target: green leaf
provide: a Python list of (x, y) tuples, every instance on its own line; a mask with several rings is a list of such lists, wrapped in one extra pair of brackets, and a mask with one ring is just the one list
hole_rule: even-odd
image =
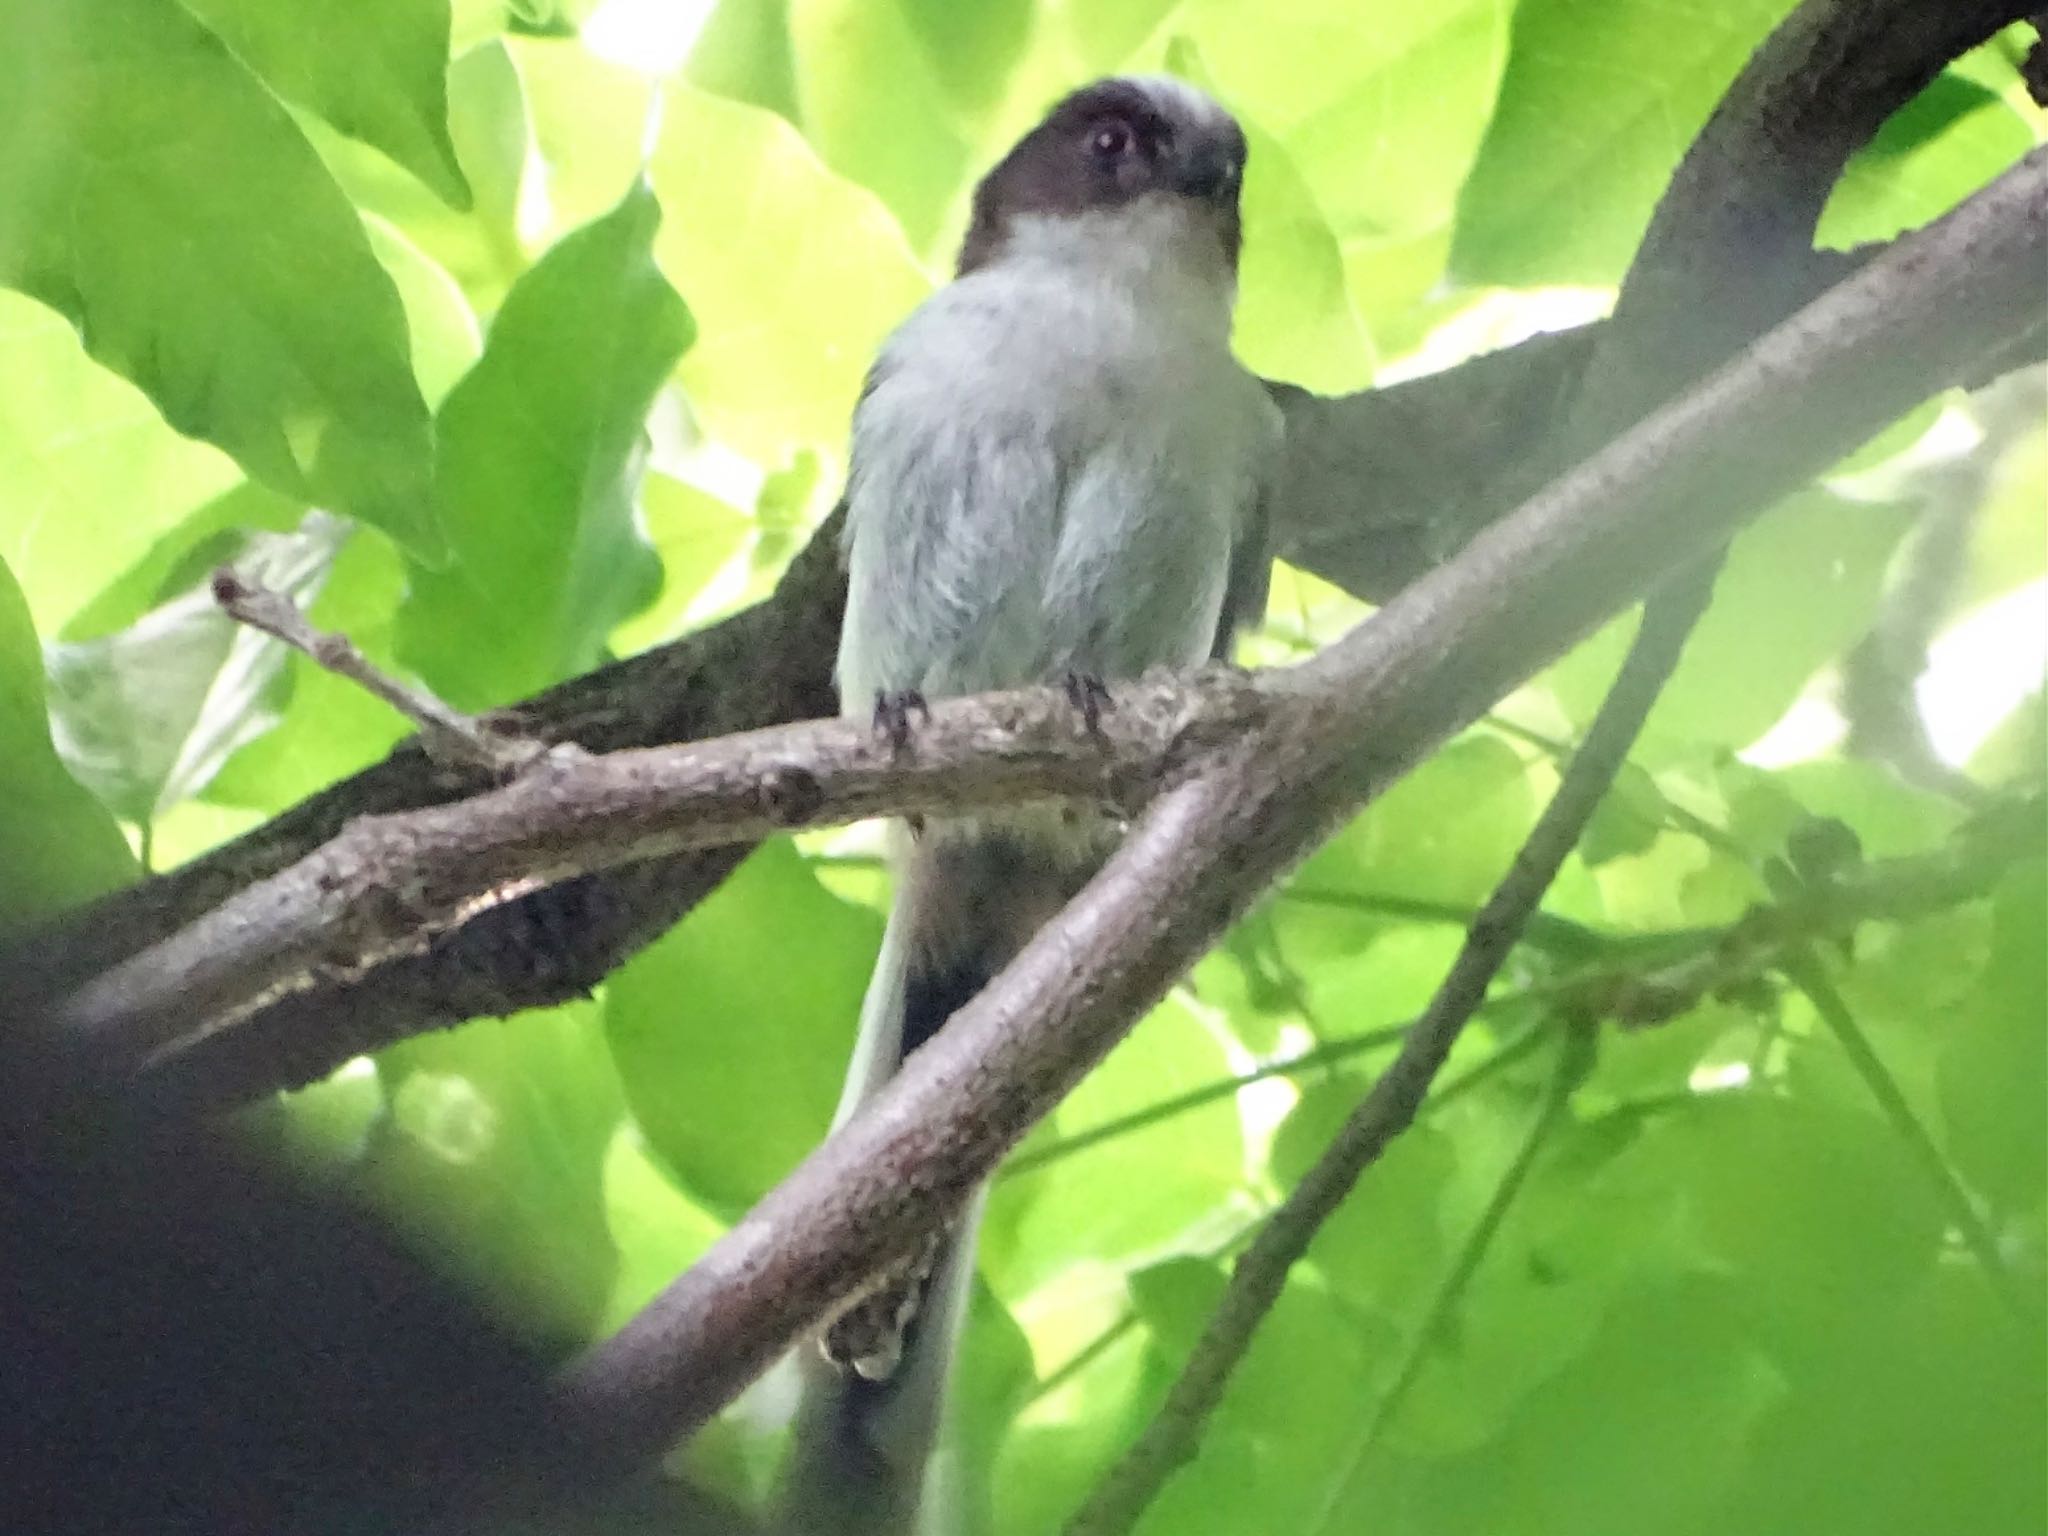
[(285, 112), (192, 16), (163, 0), (82, 0), (52, 9), (27, 0), (0, 0), (0, 104), (0, 280), (48, 303), (79, 325), (91, 355), (139, 385), (175, 429), (222, 446), (252, 474), (284, 491), (373, 522), (429, 554), (436, 548), (427, 505), (429, 450), (427, 412), (410, 373), (403, 312), (392, 283), (374, 260), (359, 221)]
[[(280, 643), (229, 618), (203, 582), (150, 612), (126, 629), (91, 641), (54, 643), (47, 648), (50, 706), (58, 750), (73, 774), (122, 818), (140, 825), (202, 789), (234, 750), (277, 722), (277, 693), (289, 654)], [(250, 534), (229, 557), (245, 579), (302, 604), (317, 590), (349, 530), (341, 520), (313, 512), (295, 534)]]
[(1743, 1532), (1750, 1536), (1810, 1536), (1821, 1532), (1922, 1533), (1970, 1532), (1974, 1536), (2034, 1536), (2048, 1524), (2048, 1483), (2038, 1474), (2048, 1459), (2048, 1414), (2043, 1414), (2042, 1338), (2017, 1337), (1989, 1291), (1967, 1270), (1946, 1265), (1878, 1313), (1779, 1359), (1790, 1387), (1752, 1435), (1752, 1457), (1725, 1504), (1712, 1511), (1704, 1532)]
[[(260, 530), (283, 534), (296, 529), (309, 510), (255, 482), (244, 480), (230, 490), (206, 502), (153, 540), (138, 559), (110, 580), (64, 624), (60, 637), (68, 641), (96, 638), (133, 625), (147, 613), (192, 587), (241, 548), (248, 532)], [(118, 539), (109, 546), (119, 551)]]
[(622, 652), (633, 652), (683, 633), (694, 604), (733, 557), (745, 547), (755, 531), (754, 519), (702, 489), (657, 472), (649, 472), (642, 486), (642, 510), (648, 534), (663, 565), (660, 596), (647, 610), (619, 628), (611, 639)]
[[(491, 41), (455, 58), (447, 77), (449, 131), (459, 165), (473, 194), (467, 211), (450, 207), (381, 154), (309, 120), (307, 132), (338, 182), (361, 211), (387, 221), (456, 281), (478, 314), (490, 313), (528, 263), (518, 218), (530, 146), (527, 106), (521, 80), (505, 42)], [(624, 179), (611, 185), (605, 206), (615, 201)]]
[[(545, 167), (547, 221), (543, 233), (552, 237), (599, 218), (616, 206), (621, 194), (641, 173), (657, 87), (647, 76), (589, 52), (572, 39), (516, 38), (507, 41), (525, 96), (535, 146)], [(537, 235), (531, 222), (525, 227), (530, 241)]]
[(676, 210), (657, 237), (656, 254), (664, 272), (689, 299), (702, 335), (678, 372), (712, 433), (764, 464), (781, 464), (807, 445), (841, 452), (862, 379), (883, 338), (930, 289), (892, 216), (873, 195), (829, 172), (788, 123), (770, 113), (679, 87), (668, 94), (650, 173), (664, 206)]
[(608, 1224), (604, 1187), (606, 1158), (621, 1112), (618, 1085), (598, 1035), (595, 1004), (579, 1003), (502, 1020), (480, 1020), (453, 1032), (417, 1037), (381, 1053), (377, 1065), (386, 1090), (387, 1116), (359, 1170), (359, 1180), (404, 1226), (446, 1258), (523, 1331), (553, 1346), (587, 1341), (613, 1291), (618, 1266)]
[[(1454, 742), (1397, 785), (1314, 855), (1296, 878), (1301, 887), (1388, 895), (1442, 903), (1473, 910), (1498, 880), (1517, 840), (1534, 820), (1535, 803), (1527, 767), (1513, 747), (1492, 733), (1474, 732)], [(1357, 941), (1356, 917), (1344, 928), (1332, 917), (1331, 944), (1350, 949)], [(1290, 927), (1306, 936), (1307, 918), (1290, 910)]]
[(705, 92), (765, 109), (796, 123), (798, 116), (794, 53), (789, 33), (789, 0), (718, 0), (685, 63), (684, 79)]
[(1246, 5), (1234, 0), (1194, 0), (1180, 19), (1213, 63), (1216, 85), (1235, 108), (1254, 116), (1283, 146), (1339, 238), (1408, 236), (1448, 226), (1460, 186), (1486, 131), (1506, 53), (1509, 6), (1504, 0), (1455, 0), (1428, 6), (1360, 5), (1354, 0), (1280, 0), (1268, 5)]
[[(1645, 1509), (1656, 1508), (1658, 1531), (1695, 1532), (1690, 1517), (1739, 1480), (1758, 1419), (1777, 1394), (1771, 1363), (1747, 1334), (1740, 1296), (1726, 1281), (1686, 1276), (1632, 1287), (1621, 1296), (1590, 1346), (1527, 1396), (1495, 1441), (1459, 1456), (1425, 1464), (1428, 1480), (1411, 1498), (1446, 1515), (1438, 1529), (1451, 1536), (1626, 1536), (1642, 1530)], [(1371, 1482), (1384, 1477), (1383, 1466), (1368, 1465), (1349, 1505), (1326, 1530), (1386, 1529), (1386, 1516), (1371, 1518)]]
[(398, 288), (412, 337), (412, 362), (421, 393), (430, 407), (437, 407), (460, 377), (475, 363), (482, 345), (475, 315), (460, 287), (443, 268), (393, 226), (372, 214), (363, 219), (375, 254)]
[[(1220, 1237), (1217, 1219), (1229, 1193), (1243, 1185), (1243, 1142), (1237, 1105), (1228, 1097), (1135, 1130), (997, 1185), (982, 1246), (984, 1269), (1000, 1294), (1017, 1299), (1067, 1267), (1083, 1263), (1129, 1268)], [(1195, 1014), (1176, 997), (1161, 1003), (1062, 1104), (1051, 1123), (1053, 1137), (1073, 1135), (1232, 1075), (1229, 1060)], [(1135, 1187), (1146, 1191), (1143, 1199), (1130, 1198)]]
[[(1250, 147), (1241, 202), (1245, 239), (1233, 336), (1234, 347), (1249, 369), (1327, 394), (1361, 388), (1370, 378), (1374, 362), (1371, 345), (1352, 307), (1342, 255), (1329, 223), (1286, 149), (1256, 122), (1239, 114)], [(1191, 40), (1177, 38), (1167, 51), (1169, 68), (1212, 90), (1211, 72)]]
[[(1736, 540), (1707, 615), (1687, 643), (1683, 660), (1646, 722), (1638, 754), (1653, 763), (1706, 745), (1738, 749), (1753, 742), (1774, 724), (1822, 667), (1833, 661), (1866, 632), (1876, 615), (1889, 560), (1912, 518), (1908, 508), (1849, 500), (1811, 489), (1787, 500)], [(1620, 664), (1635, 622), (1625, 618), (1608, 626), (1545, 674), (1544, 681), (1574, 722), (1589, 722)]]
[[(953, 126), (951, 105), (896, 0), (790, 0), (789, 25), (795, 49), (797, 100), (805, 136), (831, 168), (873, 190), (893, 210), (915, 249), (929, 249), (955, 196), (965, 190), (970, 148)], [(886, 92), (873, 88), (877, 79), (891, 82)]]
[(1180, 1470), (1135, 1527), (1138, 1536), (1231, 1536), (1251, 1530), (1304, 1531), (1311, 1529), (1330, 1469), (1355, 1431), (1365, 1387), (1388, 1340), (1381, 1330), (1361, 1325), (1323, 1290), (1298, 1278), (1288, 1285), (1262, 1323), (1203, 1436), (1202, 1453)]
[[(1434, 1280), (1447, 1258), (1438, 1213), (1441, 1194), (1456, 1162), (1456, 1150), (1441, 1133), (1426, 1125), (1412, 1127), (1397, 1138), (1317, 1232), (1308, 1254), (1337, 1295), (1383, 1314), (1398, 1316), (1418, 1310), (1425, 1286)], [(1363, 1101), (1370, 1083), (1351, 1074), (1335, 1074), (1309, 1088), (1278, 1131), (1273, 1148), (1273, 1175), (1284, 1188), (1294, 1188), (1321, 1157), (1346, 1119)]]
[(1997, 895), (1992, 955), (1975, 990), (1946, 1020), (1937, 1068), (1937, 1085), (1951, 1156), (1973, 1185), (2009, 1213), (2039, 1208), (2044, 1196), (2042, 1172), (2048, 1165), (2048, 1097), (2041, 1091), (2048, 1078), (2048, 953), (2041, 940), (2048, 931), (2048, 870), (2039, 859), (2028, 859), (2008, 874)]
[(1704, 9), (1676, 0), (1609, 0), (1595, 7), (1577, 0), (1521, 0), (1514, 12), (1510, 52), (1494, 116), (1460, 200), (1451, 269), (1462, 282), (1519, 285), (1616, 282), (1624, 271), (1674, 168), (1711, 110), (1756, 47), (1790, 8), (1789, 0), (1732, 0)]
[(1036, 17), (1036, 0), (981, 0), (970, 6), (951, 0), (896, 0), (908, 25), (917, 38), (936, 81), (959, 111), (977, 119), (999, 106), (1029, 44)]
[(446, 91), (450, 30), (449, 0), (201, 0), (182, 0), (278, 95), (319, 115), (338, 130), (377, 148), (422, 180), (451, 205), (467, 208), (472, 198), (448, 133)]
[(604, 1023), (630, 1106), (644, 1136), (693, 1197), (718, 1215), (734, 1219), (823, 1139), (832, 1116), (882, 929), (874, 914), (829, 895), (786, 841), (763, 845), (678, 927), (615, 974), (605, 990)]
[(692, 338), (690, 314), (654, 266), (650, 248), (661, 213), (643, 183), (608, 216), (563, 240), (514, 287), (492, 328), (482, 360), (443, 403), (434, 499), (455, 560), (446, 570), (415, 569), (399, 626), (401, 654), (441, 695), (465, 709), (500, 704), (594, 665), (610, 629), (652, 597), (658, 568), (634, 524), (633, 502), (645, 453), (645, 419), (657, 389)]
[(2035, 144), (2025, 121), (1995, 94), (1954, 71), (1945, 72), (1883, 125), (1876, 137), (1850, 160), (1825, 207), (1816, 237), (1816, 244), (1838, 248), (1890, 238), (1938, 217), (2012, 165)]
[(0, 933), (112, 889), (131, 879), (136, 866), (114, 818), (64, 769), (52, 745), (45, 706), (43, 660), (28, 608), (6, 565), (0, 561), (0, 779), (8, 788), (0, 798)]
[(726, 1227), (687, 1198), (653, 1160), (641, 1139), (630, 1132), (613, 1137), (607, 1158), (604, 1181), (606, 1209), (611, 1237), (620, 1259), (614, 1291), (595, 1332), (601, 1336), (617, 1331), (724, 1234)]
[(233, 462), (212, 448), (177, 435), (136, 388), (88, 359), (74, 330), (49, 309), (15, 293), (0, 292), (0, 485), (0, 556), (11, 566), (44, 633), (58, 634), (119, 568), (142, 556), (158, 535), (242, 477)]

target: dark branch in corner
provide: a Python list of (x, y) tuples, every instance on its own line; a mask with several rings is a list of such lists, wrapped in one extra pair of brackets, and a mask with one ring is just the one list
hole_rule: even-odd
[(572, 1431), (631, 1460), (654, 1455), (707, 1420), (799, 1335), (927, 1232), (1256, 898), (1335, 826), (1600, 620), (1719, 546), (1744, 520), (1991, 351), (2035, 302), (2038, 264), (2048, 252), (2048, 150), (1775, 329), (1708, 380), (1540, 493), (1327, 651), (1277, 677), (1292, 698), (1154, 802), (1102, 873), (859, 1114), (615, 1337), (589, 1354), (565, 1381), (561, 1406)]

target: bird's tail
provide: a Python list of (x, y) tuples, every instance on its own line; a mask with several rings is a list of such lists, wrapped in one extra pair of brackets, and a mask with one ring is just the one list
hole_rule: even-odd
[[(909, 1264), (828, 1327), (820, 1344), (801, 1347), (802, 1394), (779, 1504), (779, 1536), (907, 1536), (916, 1531), (951, 1366), (972, 1285), (974, 1239), (984, 1199), (982, 1192)], [(1034, 929), (1060, 908), (1094, 865), (1086, 838), (982, 827), (929, 827), (899, 860), (899, 887), (866, 997), (835, 1128), (884, 1086), (900, 1065), (1009, 961)]]

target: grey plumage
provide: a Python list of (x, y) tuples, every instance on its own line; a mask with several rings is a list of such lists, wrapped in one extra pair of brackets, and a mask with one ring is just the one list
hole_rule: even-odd
[[(1156, 665), (1190, 665), (1220, 652), (1232, 627), (1260, 617), (1267, 569), (1261, 498), (1277, 453), (1281, 420), (1264, 387), (1230, 355), (1243, 134), (1217, 104), (1176, 80), (1103, 81), (1069, 97), (982, 182), (958, 278), (932, 296), (885, 344), (854, 417), (845, 538), (850, 591), (837, 672), (844, 710), (867, 717), (879, 696), (914, 690), (929, 698), (1081, 675), (1114, 684)], [(1113, 843), (1115, 829), (1095, 819), (1040, 811), (928, 824), (901, 843), (898, 896), (865, 1004), (840, 1118), (852, 1113), (1082, 885)], [(907, 1530), (971, 1273), (972, 1210), (962, 1213), (898, 1358), (888, 1327), (901, 1308), (905, 1276), (829, 1337), (842, 1363), (810, 1362), (790, 1508), (815, 1532)], [(804, 1463), (840, 1484), (804, 1495)], [(886, 1472), (911, 1488), (861, 1489)]]

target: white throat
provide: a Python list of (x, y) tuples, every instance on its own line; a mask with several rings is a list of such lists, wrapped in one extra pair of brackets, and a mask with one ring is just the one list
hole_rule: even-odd
[(1212, 226), (1179, 199), (1161, 195), (1145, 197), (1123, 206), (1074, 214), (1021, 216), (1011, 221), (1001, 253), (992, 265), (1051, 278), (1067, 284), (1083, 283), (1119, 289), (1140, 307), (1165, 306), (1180, 320), (1228, 337), (1235, 296), (1235, 275)]

